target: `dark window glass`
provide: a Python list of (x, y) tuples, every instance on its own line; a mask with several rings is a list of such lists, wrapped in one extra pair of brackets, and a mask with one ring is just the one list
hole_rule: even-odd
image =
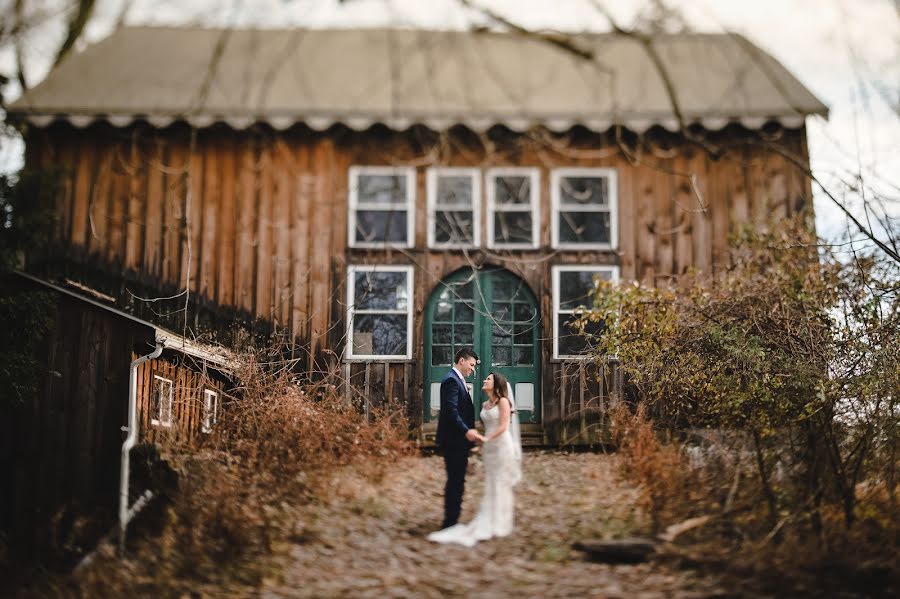
[(405, 355), (407, 351), (407, 315), (399, 315), (355, 314), (353, 321), (353, 350), (355, 355)]
[(354, 291), (355, 309), (360, 310), (405, 310), (408, 304), (407, 291), (407, 274), (403, 272), (356, 272), (354, 283), (355, 287)]
[(526, 175), (507, 175), (503, 176), (498, 176), (493, 179), (494, 191), (494, 201), (496, 205), (530, 205), (531, 201), (531, 178)]
[(474, 223), (471, 211), (436, 211), (435, 216), (435, 227), (434, 238), (437, 243), (470, 244), (474, 243)]
[(557, 314), (559, 338), (558, 345), (558, 351), (559, 355), (583, 355), (592, 345), (594, 340), (590, 338), (601, 334), (605, 328), (603, 322), (595, 322), (587, 323), (584, 330), (587, 335), (582, 335), (578, 334), (577, 329), (573, 326), (578, 317), (570, 314)]
[(530, 212), (524, 212), (515, 211), (511, 212), (494, 212), (494, 241), (498, 244), (532, 244), (532, 216)]
[(605, 177), (588, 177), (570, 176), (560, 178), (560, 197), (562, 205), (569, 206), (581, 205), (585, 206), (604, 207), (609, 205), (609, 180)]
[(436, 204), (441, 207), (458, 206), (472, 206), (472, 197), (473, 193), (472, 184), (472, 178), (465, 175), (460, 176), (454, 175), (439, 175), (437, 181), (437, 191)]
[(520, 366), (533, 364), (533, 348), (529, 346), (530, 347), (515, 347), (515, 361), (514, 365)]
[(445, 365), (452, 365), (452, 347), (443, 345), (433, 345), (432, 350), (432, 365), (438, 366)]
[(382, 242), (405, 242), (407, 238), (407, 213), (403, 211), (369, 210), (358, 210), (356, 221), (356, 241), (361, 243)]
[(564, 243), (611, 243), (611, 237), (610, 212), (590, 212), (560, 211), (559, 216), (559, 242)]

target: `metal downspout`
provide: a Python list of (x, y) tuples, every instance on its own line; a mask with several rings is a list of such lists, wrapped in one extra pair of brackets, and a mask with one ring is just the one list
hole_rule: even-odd
[(130, 369), (128, 407), (128, 423), (126, 427), (122, 427), (122, 431), (127, 431), (127, 436), (122, 446), (120, 478), (119, 517), (119, 549), (120, 555), (124, 555), (126, 529), (129, 521), (134, 514), (149, 499), (146, 495), (136, 502), (135, 509), (130, 510), (128, 505), (129, 497), (130, 451), (136, 443), (138, 430), (136, 408), (137, 367), (150, 360), (157, 358), (162, 354), (164, 347), (163, 343), (157, 343), (156, 349), (152, 353), (139, 357), (131, 362)]

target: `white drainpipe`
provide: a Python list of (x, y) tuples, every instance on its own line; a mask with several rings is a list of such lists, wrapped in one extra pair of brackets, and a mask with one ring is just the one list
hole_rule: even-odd
[(124, 555), (125, 539), (127, 524), (152, 496), (152, 492), (148, 490), (135, 502), (134, 506), (129, 507), (130, 452), (137, 440), (138, 426), (136, 410), (137, 376), (137, 367), (145, 362), (160, 357), (165, 346), (161, 343), (157, 343), (156, 349), (151, 353), (131, 361), (128, 406), (128, 426), (121, 429), (128, 433), (122, 447), (120, 477), (119, 519), (119, 548), (120, 554)]

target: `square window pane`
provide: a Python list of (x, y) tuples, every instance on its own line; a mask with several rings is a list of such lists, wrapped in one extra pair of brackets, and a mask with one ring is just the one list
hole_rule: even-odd
[(560, 197), (562, 205), (575, 206), (579, 205), (592, 206), (609, 206), (609, 179), (604, 177), (568, 176), (560, 178)]
[(502, 327), (495, 324), (492, 327), (492, 345), (509, 345), (511, 338), (511, 327)]
[(473, 193), (472, 184), (472, 177), (465, 175), (439, 175), (437, 182), (437, 194), (436, 201), (438, 206), (472, 206)]
[(508, 322), (511, 317), (511, 312), (509, 303), (505, 302), (500, 302), (494, 301), (492, 304), (492, 312), (491, 317), (498, 322)]
[(457, 322), (474, 322), (474, 309), (471, 304), (462, 302), (455, 302), (455, 316), (454, 320)]
[(561, 243), (602, 243), (607, 244), (611, 242), (610, 212), (578, 212), (566, 211), (559, 213), (559, 239)]
[(536, 316), (536, 308), (528, 304), (518, 303), (514, 307), (514, 317), (516, 322), (531, 322), (535, 320)]
[(513, 365), (518, 366), (529, 365), (533, 364), (533, 347), (515, 347), (515, 359)]
[(608, 281), (612, 274), (608, 271), (559, 271), (559, 309), (564, 310), (575, 309), (579, 307), (588, 308), (593, 307), (593, 298), (595, 287), (595, 278)]
[(432, 327), (432, 343), (437, 344), (452, 344), (452, 324), (434, 324)]
[(473, 329), (474, 330), (473, 325), (466, 325), (456, 324), (454, 328), (453, 342), (454, 346), (461, 347), (472, 347), (474, 343)]
[(497, 244), (532, 244), (532, 216), (530, 212), (517, 212), (495, 212), (494, 217), (494, 239)]
[(584, 330), (587, 335), (582, 335), (577, 333), (575, 328), (568, 323), (574, 324), (578, 317), (570, 314), (557, 314), (559, 339), (558, 346), (559, 355), (583, 355), (590, 349), (595, 341), (593, 338), (601, 334), (605, 328), (604, 322), (597, 322), (587, 323)]
[(407, 272), (369, 272), (356, 272), (354, 283), (354, 295), (355, 309), (360, 310), (405, 310), (408, 305)]
[(392, 315), (356, 314), (353, 321), (353, 350), (355, 355), (406, 355), (408, 334), (407, 327), (407, 317), (403, 315)]
[(493, 298), (495, 301), (500, 300), (511, 300), (516, 292), (518, 285), (512, 281), (508, 280), (499, 280), (494, 282), (493, 289)]
[(370, 204), (390, 204), (405, 205), (407, 201), (407, 180), (405, 174), (359, 174), (357, 178), (357, 196), (359, 205)]
[(524, 175), (506, 175), (494, 177), (493, 181), (494, 189), (494, 200), (496, 205), (530, 205), (531, 201), (531, 180), (530, 176)]
[(511, 348), (504, 346), (494, 346), (492, 349), (492, 366), (511, 366)]
[(435, 214), (435, 230), (434, 234), (436, 243), (449, 243), (468, 244), (470, 245), (474, 243), (474, 221), (471, 211), (437, 211)]
[[(438, 301), (435, 311), (435, 320), (448, 321), (452, 318), (452, 304), (450, 301), (446, 301), (442, 299)], [(444, 294), (440, 295), (443, 299)]]
[(380, 242), (407, 242), (407, 214), (405, 210), (390, 211), (386, 210), (356, 210), (356, 232), (355, 241), (363, 243)]
[(532, 325), (527, 325), (523, 326), (519, 325), (515, 327), (514, 334), (514, 344), (528, 345), (532, 343), (534, 328)]
[(452, 364), (452, 348), (449, 346), (434, 345), (432, 348), (432, 365), (439, 366)]

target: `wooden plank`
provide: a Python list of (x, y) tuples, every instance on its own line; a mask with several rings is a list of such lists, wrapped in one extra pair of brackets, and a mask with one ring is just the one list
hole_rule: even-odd
[(75, 180), (72, 219), (69, 237), (71, 244), (75, 247), (86, 249), (88, 242), (87, 238), (89, 229), (88, 212), (97, 160), (97, 143), (93, 136), (89, 134), (86, 138), (87, 143), (79, 145), (79, 158), (75, 173)]
[[(323, 252), (334, 243), (333, 238), (346, 239), (346, 195), (332, 195), (328, 193), (329, 188), (334, 191), (334, 182), (346, 179), (347, 170), (336, 164), (334, 142), (326, 138), (317, 143), (314, 152), (314, 171), (318, 175), (315, 181), (315, 193), (312, 205), (310, 244), (310, 295), (308, 312), (310, 321), (309, 332), (311, 357), (316, 357), (326, 345), (328, 330), (332, 320), (331, 309), (335, 293), (341, 288), (332, 289), (331, 257)], [(343, 205), (342, 216), (335, 221), (329, 219), (328, 202)], [(345, 254), (345, 250), (338, 255)]]
[(272, 257), (273, 253), (272, 232), (272, 205), (273, 169), (272, 144), (270, 139), (265, 139), (262, 143), (260, 157), (260, 180), (259, 184), (257, 234), (256, 255), (255, 313), (258, 318), (269, 320), (273, 316), (272, 303)]
[(237, 149), (233, 132), (227, 132), (221, 143), (222, 150), (221, 155), (221, 193), (219, 197), (219, 214), (220, 218), (218, 230), (218, 267), (216, 301), (219, 306), (235, 306), (235, 287), (236, 275), (235, 258), (236, 250), (235, 243), (236, 235), (237, 201), (236, 197), (237, 175)]
[(730, 233), (737, 234), (750, 220), (749, 192), (747, 188), (747, 163), (750, 157), (748, 150), (744, 147), (739, 152), (740, 162), (732, 165), (733, 171), (733, 176), (730, 180), (732, 190), (730, 196), (729, 211)]
[(127, 178), (127, 187), (125, 193), (125, 203), (123, 207), (125, 211), (124, 267), (126, 271), (139, 272), (143, 262), (142, 251), (144, 246), (145, 218), (147, 205), (146, 200), (146, 158), (141, 151), (139, 137), (139, 129), (134, 129), (127, 150), (123, 150), (123, 176)]
[(645, 283), (652, 284), (655, 280), (655, 238), (654, 231), (656, 226), (655, 215), (655, 198), (657, 191), (655, 187), (657, 183), (654, 170), (642, 163), (636, 170), (636, 175), (640, 185), (635, 187), (637, 204), (636, 237), (638, 250), (636, 264), (636, 276)]
[(712, 226), (711, 234), (713, 265), (713, 272), (717, 272), (727, 267), (728, 261), (729, 201), (730, 203), (731, 188), (729, 182), (735, 175), (734, 161), (727, 157), (712, 162), (708, 171), (710, 176), (709, 186), (709, 202)]
[(291, 339), (308, 339), (308, 313), (310, 292), (309, 288), (310, 254), (314, 248), (310, 234), (311, 210), (324, 211), (325, 207), (315, 206), (315, 177), (312, 157), (314, 150), (309, 136), (298, 137), (296, 158), (297, 170), (291, 209), (291, 238), (292, 246), (291, 275)]
[(674, 200), (673, 177), (670, 173), (672, 167), (670, 159), (663, 159), (658, 162), (655, 174), (655, 225), (654, 230), (656, 257), (656, 278), (667, 282), (673, 274), (674, 268), (673, 227)]
[(113, 143), (105, 140), (102, 144), (97, 160), (97, 169), (95, 179), (96, 183), (92, 189), (88, 213), (90, 234), (88, 248), (91, 253), (101, 257), (107, 256), (110, 205), (113, 192), (113, 181), (112, 164), (114, 153)]
[(189, 151), (187, 159), (187, 192), (185, 210), (186, 217), (184, 243), (181, 252), (182, 259), (181, 276), (184, 285), (194, 294), (200, 294), (200, 283), (199, 266), (202, 253), (201, 240), (203, 213), (204, 157), (202, 137), (198, 133), (194, 133), (197, 138), (193, 151)]
[(691, 205), (694, 209), (691, 220), (692, 234), (692, 263), (698, 271), (710, 274), (712, 266), (711, 213), (709, 206), (708, 163), (708, 156), (705, 151), (695, 150), (688, 161), (689, 172), (694, 176)]
[(273, 170), (274, 183), (273, 196), (273, 218), (275, 251), (272, 256), (275, 294), (274, 301), (274, 316), (279, 328), (287, 327), (290, 316), (291, 298), (290, 272), (291, 256), (291, 206), (294, 194), (294, 163), (293, 156), (284, 137), (280, 135), (275, 139)]
[(235, 305), (248, 313), (252, 313), (255, 263), (254, 258), (254, 246), (256, 242), (256, 205), (258, 173), (257, 164), (258, 157), (255, 137), (242, 137), (239, 142), (239, 167), (237, 194), (239, 227), (237, 237), (238, 245), (235, 290)]
[[(693, 264), (693, 247), (692, 243), (693, 231), (692, 220), (693, 212), (696, 208), (696, 202), (692, 192), (690, 180), (684, 176), (674, 178), (675, 191), (674, 234), (674, 262), (675, 274), (679, 276), (684, 275)], [(680, 173), (689, 174), (689, 159), (682, 154), (677, 162), (677, 168)]]
[(106, 246), (106, 255), (107, 263), (124, 266), (126, 236), (125, 231), (128, 207), (129, 185), (129, 177), (124, 168), (124, 162), (128, 149), (123, 142), (117, 140), (112, 143), (113, 154), (111, 158), (111, 167), (112, 189), (109, 197), (108, 218), (108, 238)]
[(146, 193), (144, 199), (146, 210), (144, 233), (143, 262), (143, 272), (152, 276), (151, 278), (158, 281), (162, 278), (163, 232), (165, 213), (165, 174), (161, 166), (163, 159), (163, 147), (160, 139), (153, 139), (149, 148), (144, 167), (147, 179)]
[(163, 163), (160, 167), (164, 175), (164, 208), (162, 236), (163, 254), (161, 261), (162, 282), (176, 288), (183, 288), (183, 282), (181, 278), (182, 248), (185, 243), (185, 230), (186, 184), (187, 158), (185, 145), (176, 140), (163, 144), (162, 151)]
[(205, 136), (201, 151), (204, 158), (203, 170), (202, 219), (200, 242), (197, 248), (199, 268), (198, 272), (199, 286), (199, 294), (206, 300), (213, 300), (216, 288), (216, 281), (219, 244), (217, 244), (218, 225), (220, 209), (221, 181), (221, 150), (218, 138)]
[(622, 278), (626, 281), (636, 280), (636, 254), (637, 250), (636, 239), (637, 229), (635, 225), (637, 216), (636, 211), (636, 191), (637, 181), (635, 175), (635, 168), (629, 164), (625, 158), (620, 156), (617, 162), (618, 184), (618, 216), (619, 250)]

